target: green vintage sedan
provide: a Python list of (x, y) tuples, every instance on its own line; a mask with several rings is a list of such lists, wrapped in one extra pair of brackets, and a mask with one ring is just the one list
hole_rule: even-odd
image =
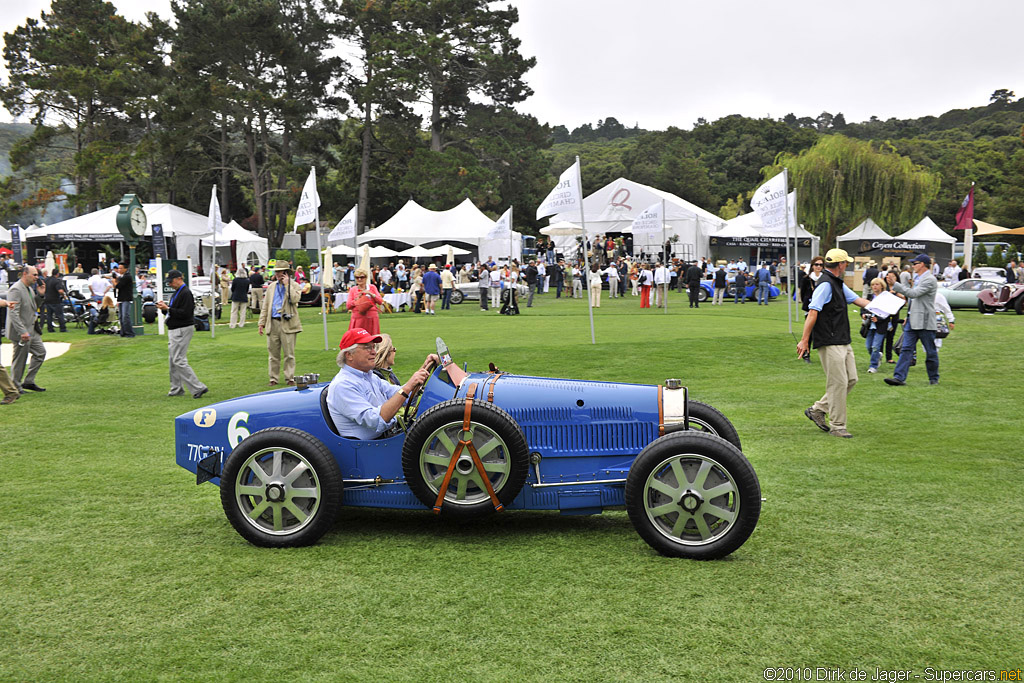
[(948, 287), (940, 287), (939, 291), (944, 295), (951, 308), (977, 308), (979, 292), (986, 290), (996, 291), (1001, 287), (1001, 283), (989, 280), (977, 278), (970, 278), (954, 283)]

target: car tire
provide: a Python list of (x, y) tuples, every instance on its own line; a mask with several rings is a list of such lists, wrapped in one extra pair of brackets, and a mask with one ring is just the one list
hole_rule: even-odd
[[(442, 482), (462, 432), (466, 399), (453, 399), (435, 405), (419, 416), (409, 430), (403, 446), (402, 463), (407, 484), (421, 502), (431, 508), (435, 506)], [(474, 401), (470, 417), (470, 430), (473, 434), (473, 443), (483, 462), (496, 497), (503, 506), (511, 503), (524, 485), (529, 467), (528, 447), (521, 428), (506, 412), (490, 403)], [(453, 472), (441, 509), (443, 515), (459, 518), (468, 518), (494, 512), (495, 508), (467, 450), (463, 449)]]
[(703, 286), (700, 286), (698, 290), (698, 302), (702, 303), (707, 301), (709, 297), (708, 292)]
[(742, 453), (727, 441), (711, 434), (686, 431), (666, 435), (649, 444), (635, 460), (628, 473), (625, 491), (627, 513), (637, 533), (658, 553), (665, 556), (702, 560), (718, 559), (735, 551), (749, 538), (759, 519), (761, 504), (760, 486), (754, 469)]
[(1024, 295), (1018, 295), (1015, 302), (1014, 307), (1016, 314), (1020, 315), (1024, 315)]
[(697, 401), (689, 400), (687, 405), (689, 418), (690, 431), (696, 431), (714, 434), (734, 445), (739, 450), (743, 449), (736, 429), (729, 419), (722, 413), (710, 405)]
[(994, 313), (996, 309), (992, 306), (985, 305), (979, 298), (978, 305), (978, 309), (980, 313), (985, 314)]
[(235, 447), (225, 463), (220, 478), (222, 507), (230, 523), (241, 536), (254, 545), (264, 547), (298, 547), (314, 544), (335, 523), (342, 501), (344, 483), (338, 465), (328, 448), (319, 440), (305, 432), (291, 428), (271, 428), (254, 433)]
[(450, 304), (461, 304), (464, 300), (464, 295), (458, 288), (454, 288), (450, 297)]

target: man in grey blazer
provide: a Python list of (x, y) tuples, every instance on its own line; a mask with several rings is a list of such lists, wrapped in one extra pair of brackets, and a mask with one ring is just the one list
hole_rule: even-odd
[(931, 270), (931, 258), (926, 254), (918, 254), (911, 262), (913, 273), (913, 281), (910, 286), (898, 283), (893, 273), (887, 274), (887, 279), (894, 292), (906, 296), (910, 301), (910, 307), (903, 335), (903, 343), (899, 353), (899, 359), (892, 378), (884, 378), (887, 384), (895, 386), (905, 386), (907, 374), (919, 339), (926, 354), (926, 367), (930, 385), (936, 385), (939, 381), (939, 358), (935, 342), (937, 328), (935, 310), (935, 300), (938, 287), (937, 281)]
[[(45, 360), (46, 350), (35, 324), (38, 313), (35, 297), (35, 285), (39, 274), (35, 267), (26, 265), (22, 269), (20, 279), (9, 289), (7, 300), (15, 304), (15, 310), (8, 314), (5, 334), (14, 344), (11, 372), (13, 382), (19, 390), (46, 391), (35, 383), (36, 374)], [(31, 353), (32, 360), (25, 375), (26, 362)]]

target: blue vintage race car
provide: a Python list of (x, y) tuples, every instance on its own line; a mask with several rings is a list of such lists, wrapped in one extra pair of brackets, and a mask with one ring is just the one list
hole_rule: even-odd
[[(728, 555), (745, 542), (756, 526), (762, 505), (757, 474), (741, 451), (738, 434), (727, 418), (711, 406), (690, 399), (677, 379), (658, 386), (545, 378), (504, 373), (492, 367), (489, 373), (471, 373), (456, 387), (443, 369), (436, 369), (424, 386), (400, 420), (401, 430), (366, 442), (339, 436), (327, 409), (327, 385), (314, 376), (297, 377), (297, 386), (236, 398), (186, 413), (176, 418), (176, 463), (197, 475), (197, 483), (212, 481), (220, 486), (222, 507), (232, 526), (252, 544), (271, 547), (312, 545), (333, 526), (342, 506), (431, 509), (443, 516), (463, 518), (485, 515), (504, 509), (560, 510), (563, 514), (594, 514), (624, 504), (637, 533), (660, 554), (708, 560)], [(438, 357), (445, 358), (448, 350), (438, 338)]]
[[(701, 284), (703, 291), (698, 294), (699, 301), (703, 302), (714, 296), (714, 287), (713, 280), (702, 280)], [(749, 284), (745, 286), (745, 293), (744, 298), (748, 300), (757, 300), (757, 286)], [(734, 277), (727, 278), (727, 286), (725, 298), (729, 299), (735, 297), (735, 290)], [(769, 298), (773, 299), (779, 296), (781, 291), (776, 285), (771, 285), (769, 289)]]

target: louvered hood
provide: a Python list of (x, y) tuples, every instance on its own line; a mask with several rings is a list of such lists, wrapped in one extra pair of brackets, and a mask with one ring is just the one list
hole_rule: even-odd
[(463, 398), (470, 384), (477, 384), (475, 400), (489, 400), (506, 412), (522, 427), (531, 451), (540, 452), (542, 456), (578, 455), (635, 455), (658, 436), (660, 386), (570, 380), (513, 375), (473, 374), (460, 387), (457, 396)]

